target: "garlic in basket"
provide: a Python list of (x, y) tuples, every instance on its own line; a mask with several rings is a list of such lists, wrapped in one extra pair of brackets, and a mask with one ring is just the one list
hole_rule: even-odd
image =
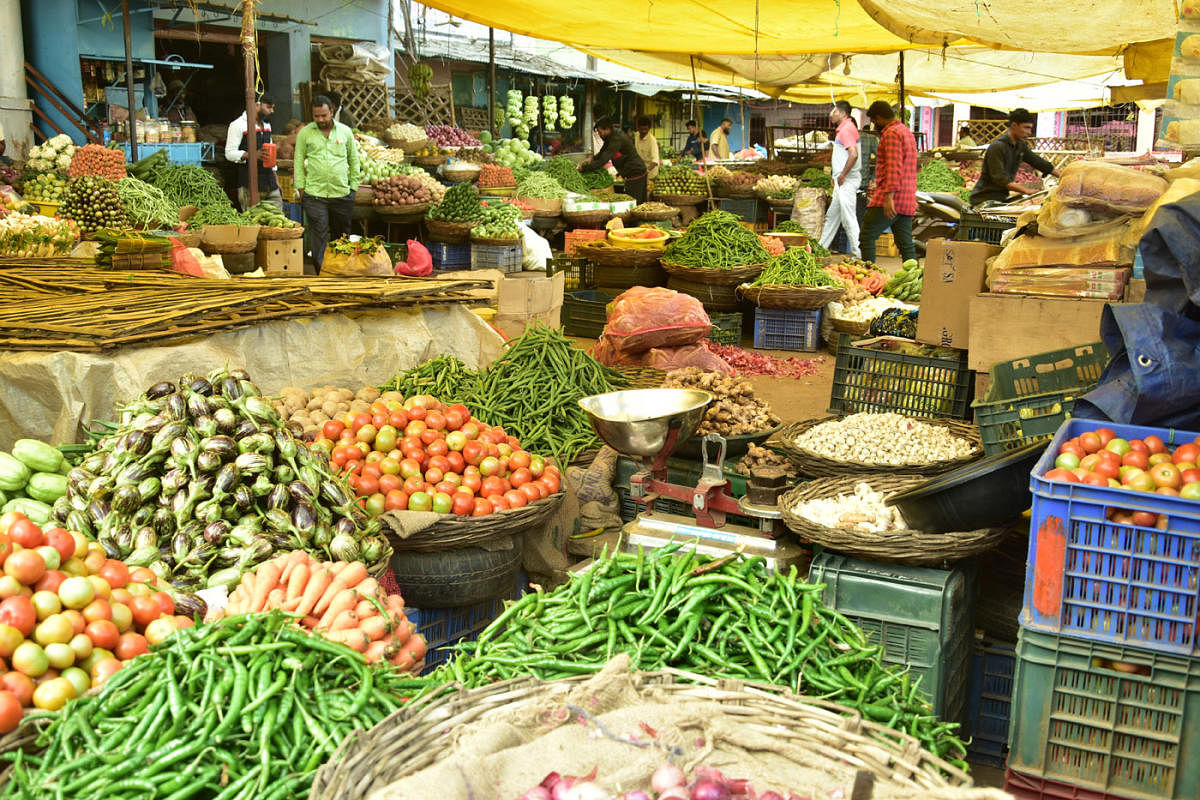
[(818, 498), (799, 504), (793, 508), (793, 513), (820, 525), (830, 528), (878, 533), (893, 530), (904, 530), (906, 525), (898, 509), (884, 504), (885, 495), (872, 489), (866, 482), (856, 484), (853, 495), (842, 494), (829, 498)]

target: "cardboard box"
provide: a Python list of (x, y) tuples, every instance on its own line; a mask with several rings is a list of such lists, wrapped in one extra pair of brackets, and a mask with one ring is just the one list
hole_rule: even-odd
[(962, 349), (969, 349), (969, 300), (985, 289), (986, 260), (1000, 252), (1001, 248), (981, 242), (958, 242), (934, 238), (928, 242), (916, 339), (923, 343)]
[[(202, 244), (206, 250), (211, 248), (218, 252), (222, 252), (221, 248), (233, 245), (242, 246), (257, 242), (260, 226), (254, 225), (249, 226), (231, 225), (206, 225), (201, 228)], [(249, 250), (243, 250), (240, 252), (249, 252)]]
[(257, 247), (255, 263), (269, 276), (284, 277), (298, 277), (304, 275), (304, 253), (303, 238), (284, 240), (260, 240)]
[(564, 293), (565, 272), (558, 272), (552, 277), (547, 277), (543, 271), (508, 273), (500, 283), (497, 302), (497, 307), (499, 315), (524, 315), (546, 312), (562, 306)]
[(1108, 302), (1101, 300), (1039, 297), (1001, 294), (981, 293), (970, 299), (970, 345), (967, 364), (973, 370), (986, 372), (996, 363), (1046, 351), (1099, 341), (1101, 315)]
[(505, 277), (505, 273), (500, 270), (491, 269), (471, 270), (460, 270), (436, 271), (434, 276), (440, 280), (452, 280), (456, 279), (476, 281), (485, 280), (492, 282), (490, 287), (465, 290), (465, 293), (475, 298), (485, 301), (487, 305), (495, 306), (498, 300), (499, 288)]
[(1146, 282), (1144, 278), (1131, 278), (1126, 286), (1125, 297), (1125, 302), (1130, 303), (1142, 303), (1145, 301), (1146, 287)]
[(492, 320), (491, 324), (510, 338), (516, 338), (523, 334), (528, 325), (540, 322), (551, 328), (560, 328), (561, 304), (549, 310), (531, 313), (497, 313)]

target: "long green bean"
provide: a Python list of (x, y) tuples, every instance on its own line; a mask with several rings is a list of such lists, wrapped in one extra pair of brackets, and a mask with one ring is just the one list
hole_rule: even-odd
[(208, 170), (196, 165), (170, 165), (160, 169), (154, 176), (154, 185), (162, 191), (166, 199), (178, 206), (192, 205), (201, 208), (210, 204), (229, 203), (228, 197), (218, 181)]
[(125, 209), (127, 215), (133, 223), (152, 228), (171, 228), (178, 224), (179, 220), (178, 206), (170, 202), (159, 188), (131, 176), (117, 182), (117, 190)]
[(822, 287), (827, 286), (839, 286), (838, 282), (817, 265), (814, 255), (804, 248), (792, 247), (774, 258), (751, 285), (755, 286), (774, 285), (788, 285)]
[(686, 266), (722, 269), (759, 264), (769, 261), (770, 256), (755, 233), (742, 225), (734, 214), (723, 211), (711, 211), (692, 222), (683, 236), (668, 245), (664, 251), (663, 260)]

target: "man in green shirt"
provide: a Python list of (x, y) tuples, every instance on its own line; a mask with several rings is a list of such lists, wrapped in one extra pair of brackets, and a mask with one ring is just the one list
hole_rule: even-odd
[(334, 120), (332, 104), (328, 97), (321, 95), (313, 99), (313, 122), (301, 129), (297, 135), (294, 158), (294, 187), (301, 201), (306, 218), (314, 264), (319, 275), (328, 242), (349, 233), (353, 214), (354, 198), (360, 180), (360, 161), (356, 143), (350, 128)]

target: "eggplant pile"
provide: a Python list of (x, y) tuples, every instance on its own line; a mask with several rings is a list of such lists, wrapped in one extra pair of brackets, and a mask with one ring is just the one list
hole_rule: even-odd
[(120, 558), (130, 565), (148, 567), (183, 592), (236, 583), (243, 572), (282, 551), (301, 549), (322, 560), (359, 560), (371, 566), (390, 556), (390, 547), (379, 528), (353, 500), (347, 486), (332, 471), (322, 452), (305, 446), (243, 371), (219, 370), (205, 377), (185, 375), (176, 383), (160, 382), (124, 410), (116, 430), (98, 442), (97, 449), (67, 475), (67, 495), (54, 505), (53, 514), (60, 523), (100, 542), (112, 558)]

